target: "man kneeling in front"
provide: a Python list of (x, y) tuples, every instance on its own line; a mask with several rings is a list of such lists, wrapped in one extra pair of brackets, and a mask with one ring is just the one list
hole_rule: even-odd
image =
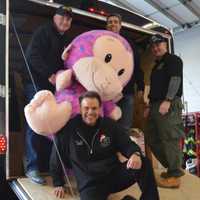
[[(60, 154), (63, 161), (66, 166), (71, 166), (76, 179), (81, 200), (106, 200), (111, 193), (118, 192), (127, 188), (137, 182), (141, 190), (141, 195), (140, 200), (158, 200), (159, 196), (154, 176), (152, 167), (148, 159), (143, 156), (138, 145), (132, 141), (130, 139), (123, 129), (118, 124), (118, 123), (108, 118), (100, 116), (101, 110), (101, 98), (96, 92), (90, 91), (85, 93), (79, 98), (80, 108), (80, 114), (71, 119), (63, 129), (56, 136), (56, 143)], [(54, 192), (57, 197), (63, 198), (65, 193), (63, 188), (64, 182), (61, 163), (60, 162), (55, 147), (53, 147), (50, 164), (50, 168), (54, 186), (55, 187)], [(120, 163), (117, 156), (117, 152), (121, 152), (124, 156), (128, 158), (128, 162)]]

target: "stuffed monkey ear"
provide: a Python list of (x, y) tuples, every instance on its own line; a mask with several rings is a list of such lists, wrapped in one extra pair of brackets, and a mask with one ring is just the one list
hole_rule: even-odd
[(69, 44), (64, 50), (61, 57), (63, 61), (67, 59), (68, 55), (69, 52), (72, 47), (72, 44)]

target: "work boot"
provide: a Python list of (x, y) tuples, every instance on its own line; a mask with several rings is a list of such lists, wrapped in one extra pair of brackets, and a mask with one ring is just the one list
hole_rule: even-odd
[(180, 178), (174, 177), (169, 177), (171, 178), (166, 178), (157, 180), (157, 185), (158, 187), (167, 188), (179, 188), (180, 186), (180, 182), (181, 184)]
[(164, 172), (163, 172), (159, 175), (163, 178), (177, 177), (177, 178), (185, 175), (185, 173), (183, 169), (179, 169), (177, 170), (176, 170)]
[(125, 196), (120, 200), (137, 200), (135, 198), (129, 195), (127, 195)]
[(44, 185), (46, 182), (46, 180), (42, 177), (40, 175), (38, 170), (33, 170), (26, 172), (25, 176), (26, 175), (29, 179), (30, 177), (31, 181), (35, 183)]

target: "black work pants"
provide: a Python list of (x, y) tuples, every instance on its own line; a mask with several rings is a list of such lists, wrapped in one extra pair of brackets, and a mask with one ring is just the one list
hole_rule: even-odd
[(92, 184), (80, 192), (81, 200), (106, 200), (109, 195), (109, 194), (118, 192), (127, 188), (137, 182), (139, 186), (142, 193), (140, 199), (141, 200), (159, 200), (159, 196), (153, 171), (152, 166), (150, 162), (147, 158), (142, 158), (142, 168), (138, 170), (128, 169), (126, 167), (127, 162), (123, 163), (119, 163), (119, 166), (114, 169), (111, 173), (111, 174), (98, 181), (96, 181)]

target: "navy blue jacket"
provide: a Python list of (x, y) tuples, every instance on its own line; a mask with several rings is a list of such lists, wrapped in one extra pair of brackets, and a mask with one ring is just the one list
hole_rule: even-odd
[[(43, 89), (47, 89), (50, 84), (48, 80), (49, 77), (54, 73), (63, 68), (64, 64), (61, 58), (62, 52), (64, 51), (64, 47), (68, 45), (71, 41), (70, 31), (64, 34), (60, 34), (55, 27), (55, 25), (51, 22), (41, 26), (34, 32), (31, 40), (27, 48), (26, 52), (26, 56), (28, 64), (29, 64), (30, 70), (35, 81), (38, 86)], [(25, 83), (30, 83), (31, 81), (27, 70), (28, 69), (24, 68), (22, 76)]]

